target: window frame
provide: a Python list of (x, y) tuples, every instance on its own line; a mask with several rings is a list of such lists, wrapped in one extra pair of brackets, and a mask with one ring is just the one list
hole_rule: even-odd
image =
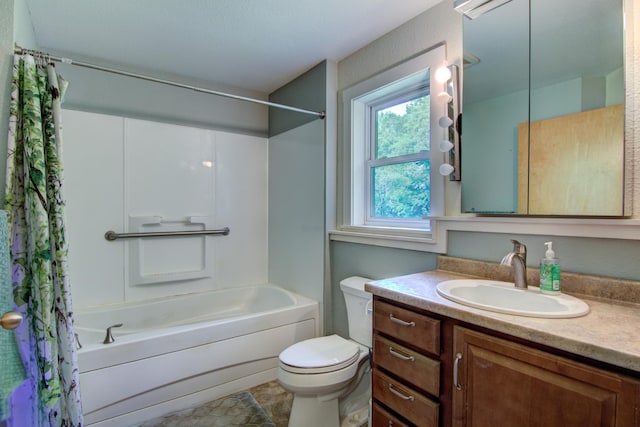
[[(392, 243), (388, 240), (434, 243), (435, 228), (433, 218), (444, 216), (444, 196), (445, 178), (438, 173), (439, 166), (444, 162), (444, 155), (437, 150), (432, 149), (445, 135), (446, 130), (438, 127), (438, 118), (446, 113), (446, 106), (438, 97), (433, 95), (445, 90), (445, 84), (436, 81), (434, 76), (436, 68), (446, 64), (446, 46), (442, 44), (394, 66), (342, 91), (342, 100), (344, 124), (343, 143), (342, 195), (338, 215), (338, 232), (344, 235), (353, 234), (386, 240), (372, 243), (377, 245), (402, 247), (402, 244)], [(408, 94), (427, 87), (430, 94), (430, 149), (428, 155), (430, 161), (431, 199), (430, 216), (422, 219), (386, 219), (378, 222), (368, 216), (365, 195), (370, 188), (367, 160), (371, 158), (370, 134), (373, 125), (369, 108), (394, 99), (400, 99), (404, 93), (408, 100), (416, 98)]]

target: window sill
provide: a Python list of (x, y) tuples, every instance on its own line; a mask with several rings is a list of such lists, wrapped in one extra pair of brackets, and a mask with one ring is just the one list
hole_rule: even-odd
[[(354, 226), (344, 226), (337, 230), (333, 230), (329, 232), (329, 240), (369, 245), (436, 253), (445, 253), (446, 249), (444, 246), (445, 240), (438, 235), (432, 227), (431, 231), (412, 229), (396, 229), (380, 227)], [(436, 224), (431, 224), (434, 229)]]

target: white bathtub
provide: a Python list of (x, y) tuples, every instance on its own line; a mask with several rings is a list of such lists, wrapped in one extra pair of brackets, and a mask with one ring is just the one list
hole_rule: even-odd
[[(129, 426), (174, 410), (182, 409), (275, 379), (279, 353), (291, 344), (319, 335), (319, 310), (317, 302), (274, 286), (267, 285), (229, 289), (167, 298), (139, 303), (117, 304), (76, 311), (75, 329), (82, 347), (78, 352), (83, 409), (86, 425), (105, 426)], [(122, 323), (123, 327), (111, 329), (116, 342), (103, 344), (107, 326)]]

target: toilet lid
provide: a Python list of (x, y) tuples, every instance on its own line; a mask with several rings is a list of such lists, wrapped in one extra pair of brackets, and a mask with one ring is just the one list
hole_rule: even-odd
[(291, 372), (307, 372), (311, 370), (316, 373), (328, 372), (341, 369), (352, 364), (358, 359), (360, 349), (358, 345), (337, 335), (330, 335), (332, 336), (320, 337), (299, 342), (289, 347), (282, 352), (279, 357), (280, 361), (284, 364), (283, 368)]

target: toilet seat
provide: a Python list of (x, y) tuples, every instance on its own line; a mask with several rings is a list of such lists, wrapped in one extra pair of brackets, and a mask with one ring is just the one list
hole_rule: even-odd
[(319, 374), (337, 371), (345, 368), (357, 362), (360, 357), (360, 347), (355, 343), (345, 339), (337, 335), (320, 337), (307, 340), (297, 343), (287, 348), (279, 355), (280, 365), (283, 370), (293, 373), (302, 374)]

